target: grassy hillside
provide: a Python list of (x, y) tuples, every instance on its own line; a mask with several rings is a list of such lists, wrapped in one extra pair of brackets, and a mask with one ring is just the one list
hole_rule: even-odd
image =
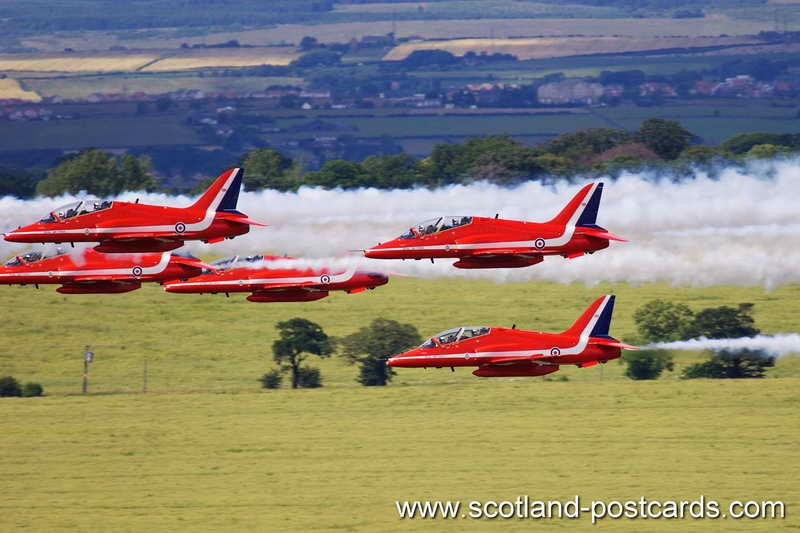
[[(554, 383), (531, 380), (483, 381), (448, 385), (227, 394), (154, 394), (0, 400), (0, 465), (4, 474), (3, 529), (9, 531), (393, 531), (529, 531), (539, 525), (596, 531), (705, 531), (766, 532), (800, 525), (796, 511), (800, 502), (796, 463), (796, 442), (800, 437), (798, 379), (773, 380), (739, 381)], [(526, 495), (532, 499), (597, 500), (694, 500), (701, 495), (722, 502), (753, 499), (783, 500), (788, 508), (785, 520), (606, 520), (594, 527), (587, 516), (574, 520), (398, 520), (394, 501), (407, 499), (510, 500)]]
[[(92, 345), (96, 358), (91, 370), (92, 391), (140, 391), (145, 358), (148, 362), (150, 390), (256, 390), (258, 377), (272, 366), (271, 346), (276, 337), (275, 323), (298, 315), (319, 323), (332, 336), (348, 335), (378, 316), (414, 324), (424, 337), (457, 325), (511, 326), (542, 331), (563, 331), (595, 297), (612, 292), (618, 296), (611, 334), (624, 339), (634, 339), (636, 331), (631, 315), (643, 303), (657, 297), (685, 303), (694, 309), (747, 302), (755, 303), (756, 325), (766, 333), (797, 332), (796, 316), (800, 313), (800, 286), (787, 286), (768, 292), (756, 288), (722, 287), (696, 289), (651, 285), (632, 287), (620, 284), (591, 287), (545, 283), (496, 283), (489, 281), (460, 279), (424, 280), (401, 278), (370, 292), (348, 295), (338, 292), (321, 301), (305, 303), (259, 304), (247, 302), (242, 295), (167, 295), (156, 285), (129, 294), (62, 296), (51, 287), (0, 287), (0, 306), (8, 311), (0, 357), (0, 374), (41, 382), (49, 393), (67, 393), (79, 391), (84, 345)], [(396, 384), (471, 383), (478, 380), (467, 371), (401, 369)], [(322, 369), (325, 387), (354, 387), (357, 370), (335, 357), (324, 361), (314, 357), (309, 363)], [(616, 362), (586, 369), (564, 368), (561, 374), (583, 381), (623, 379), (624, 366)], [(784, 357), (773, 371), (776, 375), (800, 377), (800, 357)], [(680, 353), (676, 375), (682, 366), (703, 357), (701, 353)]]

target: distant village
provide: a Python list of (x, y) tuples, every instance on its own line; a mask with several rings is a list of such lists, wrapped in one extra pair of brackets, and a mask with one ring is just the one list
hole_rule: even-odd
[[(59, 96), (46, 97), (34, 105), (23, 100), (9, 99), (0, 100), (0, 119), (16, 121), (41, 120), (62, 120), (76, 118), (73, 114), (58, 112), (58, 104), (130, 102), (143, 104), (164, 102), (168, 103), (248, 100), (255, 101), (259, 107), (274, 108), (323, 109), (384, 108), (467, 108), (565, 106), (589, 106), (613, 104), (632, 94), (631, 89), (620, 84), (605, 84), (584, 79), (568, 79), (541, 84), (537, 86), (503, 83), (468, 84), (460, 88), (452, 88), (435, 94), (427, 93), (403, 94), (396, 83), (391, 84), (391, 90), (373, 97), (357, 98), (335, 98), (333, 91), (322, 89), (307, 89), (289, 86), (271, 87), (258, 91), (240, 91), (209, 92), (193, 89), (187, 89), (158, 94), (141, 92), (123, 93), (92, 93), (84, 98), (70, 99)], [(749, 75), (738, 75), (717, 81), (701, 80), (694, 81), (687, 94), (680, 95), (676, 86), (666, 82), (644, 82), (633, 88), (633, 96), (665, 99), (685, 97), (761, 99), (765, 98), (786, 98), (800, 95), (800, 84), (793, 81), (760, 82)], [(508, 92), (517, 94), (516, 101), (509, 106)]]

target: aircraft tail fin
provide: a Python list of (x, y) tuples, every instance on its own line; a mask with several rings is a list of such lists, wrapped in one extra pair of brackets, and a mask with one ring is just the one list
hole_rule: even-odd
[(609, 331), (615, 300), (615, 295), (608, 295), (599, 298), (592, 303), (582, 314), (569, 329), (563, 332), (563, 334), (594, 337), (610, 338)]
[(556, 217), (549, 221), (550, 224), (571, 225), (578, 227), (596, 227), (596, 219), (603, 188), (603, 182), (588, 184), (581, 189), (567, 204)]
[(212, 209), (216, 211), (231, 212), (236, 212), (236, 208), (241, 187), (243, 172), (241, 168), (233, 168), (222, 173), (190, 208), (205, 211)]

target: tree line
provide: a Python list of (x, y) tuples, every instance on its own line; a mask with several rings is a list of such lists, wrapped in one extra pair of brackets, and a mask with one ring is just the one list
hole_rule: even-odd
[[(677, 121), (653, 118), (644, 120), (637, 131), (607, 128), (592, 128), (564, 134), (544, 144), (529, 147), (506, 135), (471, 138), (459, 144), (436, 144), (428, 157), (419, 159), (404, 153), (369, 156), (360, 161), (333, 160), (326, 163), (319, 170), (305, 171), (299, 161), (269, 147), (254, 149), (227, 163), (218, 157), (220, 168), (238, 166), (245, 168), (244, 187), (249, 191), (269, 188), (281, 191), (295, 191), (302, 186), (350, 189), (373, 187), (383, 189), (429, 188), (482, 181), (504, 186), (514, 185), (531, 180), (546, 181), (605, 175), (615, 177), (626, 171), (635, 172), (650, 170), (678, 179), (691, 177), (697, 167), (712, 174), (718, 169), (753, 159), (773, 158), (800, 150), (800, 134), (783, 134), (760, 132), (735, 135), (717, 146), (697, 144), (697, 137)], [(137, 190), (171, 192), (187, 192), (163, 187), (159, 184), (150, 156), (127, 154), (117, 157), (100, 150), (91, 148), (60, 158), (43, 177), (16, 169), (0, 167), (0, 196), (11, 195), (25, 198), (35, 195), (53, 196), (82, 192), (102, 196)], [(198, 193), (210, 183), (209, 179), (188, 192)], [(155, 153), (159, 160), (168, 159), (168, 154)]]

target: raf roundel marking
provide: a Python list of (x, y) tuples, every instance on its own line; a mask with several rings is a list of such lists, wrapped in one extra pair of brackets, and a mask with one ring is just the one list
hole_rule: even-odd
[(559, 348), (555, 348), (555, 347), (550, 350), (550, 355), (553, 356), (558, 356), (561, 354), (561, 350)]
[(543, 249), (545, 246), (545, 240), (541, 238), (537, 238), (534, 242), (534, 247), (537, 249)]
[(178, 222), (175, 226), (175, 231), (180, 234), (185, 232), (186, 231), (186, 227), (184, 223), (180, 222)]
[(135, 266), (134, 268), (133, 266), (132, 272), (133, 276), (138, 278), (139, 277), (143, 274), (143, 269), (139, 266)]
[(322, 275), (320, 278), (320, 282), (324, 284), (330, 283), (331, 279), (329, 275)]

